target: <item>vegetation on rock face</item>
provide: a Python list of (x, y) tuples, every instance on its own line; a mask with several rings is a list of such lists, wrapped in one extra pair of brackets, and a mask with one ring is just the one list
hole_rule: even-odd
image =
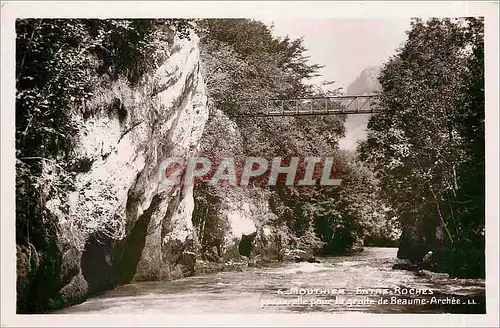
[(484, 36), (482, 19), (467, 18), (463, 19), (432, 19), (426, 22), (414, 20), (408, 33), (408, 40), (382, 70), (380, 80), (382, 87), (379, 113), (371, 118), (368, 125), (368, 139), (360, 148), (363, 159), (373, 164), (381, 183), (381, 194), (394, 210), (400, 220), (403, 230), (399, 252), (399, 256), (419, 262), (430, 249), (433, 253), (431, 269), (447, 271), (455, 275), (484, 276), (484, 195)]
[[(189, 22), (184, 20), (109, 20), (87, 19), (18, 19), (16, 23), (16, 220), (16, 240), (18, 250), (18, 311), (36, 312), (47, 307), (47, 301), (63, 286), (69, 282), (67, 277), (72, 277), (79, 266), (76, 254), (72, 254), (77, 264), (67, 272), (62, 260), (63, 253), (75, 245), (65, 245), (64, 242), (76, 244), (93, 232), (106, 232), (109, 227), (95, 224), (95, 218), (88, 217), (81, 227), (73, 232), (83, 236), (64, 235), (65, 240), (60, 239), (67, 231), (61, 233), (57, 220), (45, 207), (47, 200), (56, 196), (63, 199), (73, 188), (74, 177), (79, 173), (88, 171), (93, 163), (85, 158), (77, 158), (74, 151), (79, 127), (75, 117), (80, 115), (86, 120), (98, 110), (105, 114), (122, 116), (121, 105), (113, 106), (117, 99), (109, 99), (108, 103), (99, 97), (99, 91), (108, 88), (118, 81), (127, 88), (134, 88), (146, 74), (155, 69), (168, 57), (175, 33), (182, 37), (188, 37)], [(63, 205), (60, 211), (66, 211)]]
[[(85, 111), (92, 99), (94, 103), (99, 88), (109, 88), (112, 82), (121, 79), (131, 86), (135, 85), (142, 76), (154, 69), (166, 59), (173, 40), (174, 30), (181, 35), (187, 36), (188, 21), (68, 19), (23, 19), (16, 22), (16, 159), (16, 206), (16, 237), (19, 242), (31, 241), (40, 230), (39, 225), (44, 222), (43, 203), (50, 193), (62, 194), (71, 187), (72, 172), (79, 172), (90, 164), (74, 159), (75, 136), (78, 127), (73, 117), (75, 111)], [(49, 167), (52, 173), (51, 190), (43, 190), (42, 169)], [(119, 113), (119, 106), (110, 108)], [(100, 103), (102, 112), (107, 104)]]

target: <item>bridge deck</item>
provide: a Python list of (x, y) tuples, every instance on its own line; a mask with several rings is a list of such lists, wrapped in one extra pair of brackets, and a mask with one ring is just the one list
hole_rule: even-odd
[(279, 99), (272, 99), (264, 100), (265, 109), (262, 111), (247, 113), (239, 113), (235, 116), (258, 117), (290, 116), (325, 115), (352, 114), (369, 114), (376, 111), (376, 102), (379, 96), (373, 95), (354, 95), (350, 96), (321, 97), (313, 98)]

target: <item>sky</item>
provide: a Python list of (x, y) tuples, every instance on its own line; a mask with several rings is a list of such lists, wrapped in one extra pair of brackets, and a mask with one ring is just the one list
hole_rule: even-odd
[(293, 38), (304, 36), (304, 45), (308, 50), (311, 62), (324, 65), (321, 79), (337, 81), (337, 86), (347, 88), (349, 84), (353, 82), (363, 69), (367, 67), (382, 65), (395, 51), (406, 38), (405, 31), (409, 28), (410, 18), (382, 19), (373, 19), (261, 19), (267, 25), (274, 24), (273, 33), (278, 36), (288, 35)]
[[(411, 18), (384, 18), (376, 19), (372, 18), (358, 19), (347, 18), (331, 19), (257, 19), (269, 26), (274, 25), (273, 31), (276, 36), (284, 36), (288, 35), (293, 38), (304, 37), (303, 44), (307, 48), (311, 63), (320, 64), (326, 66), (319, 72), (323, 75), (310, 82), (318, 83), (323, 80), (336, 81), (335, 88), (342, 87), (345, 92), (350, 84), (358, 77), (363, 69), (374, 66), (380, 66), (389, 59), (406, 39), (406, 32), (409, 28)], [(341, 148), (354, 150), (358, 141), (366, 136), (365, 130), (368, 116), (356, 117), (349, 115), (345, 123), (346, 131), (346, 136), (338, 142)]]

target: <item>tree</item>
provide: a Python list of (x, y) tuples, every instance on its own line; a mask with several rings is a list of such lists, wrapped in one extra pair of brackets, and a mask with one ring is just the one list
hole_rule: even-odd
[[(270, 208), (278, 217), (278, 224), (284, 224), (292, 235), (289, 241), (329, 254), (346, 252), (355, 244), (360, 242), (367, 231), (380, 231), (384, 216), (381, 202), (375, 199), (376, 182), (371, 171), (351, 155), (338, 152), (338, 141), (344, 134), (344, 117), (335, 115), (316, 116), (312, 117), (246, 118), (233, 117), (234, 114), (262, 111), (263, 101), (270, 98), (292, 98), (312, 96), (337, 96), (340, 91), (333, 86), (334, 82), (325, 82), (321, 87), (306, 85), (305, 80), (317, 75), (320, 66), (309, 63), (302, 39), (277, 38), (272, 35), (272, 29), (259, 22), (242, 19), (224, 19), (220, 20), (207, 20), (200, 23), (202, 34), (202, 56), (209, 95), (213, 101), (212, 114), (205, 129), (202, 144), (202, 153), (216, 161), (225, 156), (234, 156), (239, 163), (247, 156), (261, 156), (269, 160), (280, 155), (284, 162), (295, 156), (302, 158), (311, 156), (335, 158), (334, 176), (344, 179), (341, 186), (287, 186), (283, 183), (268, 187), (254, 180), (254, 185), (271, 191)], [(299, 177), (304, 167), (299, 164)], [(228, 116), (223, 118), (217, 110)]]
[[(443, 256), (449, 259), (445, 262), (440, 261), (441, 269), (465, 274), (464, 262), (476, 261), (465, 256), (455, 264), (452, 254), (467, 245), (484, 254), (484, 249), (479, 241), (464, 244), (464, 237), (470, 233), (470, 226), (464, 230), (463, 223), (467, 220), (458, 212), (457, 195), (465, 191), (461, 181), (467, 180), (464, 165), (472, 165), (476, 171), (476, 182), (481, 186), (484, 173), (480, 159), (485, 157), (480, 145), (484, 139), (484, 130), (480, 130), (484, 120), (484, 102), (479, 101), (484, 98), (484, 91), (481, 87), (482, 43), (482, 21), (475, 19), (432, 19), (426, 22), (417, 19), (412, 22), (407, 41), (394, 57), (389, 60), (382, 71), (379, 79), (382, 86), (378, 113), (371, 118), (368, 124), (368, 138), (360, 147), (361, 158), (373, 164), (382, 182), (382, 194), (395, 210), (402, 223), (403, 237), (400, 256), (418, 260), (430, 249), (435, 251), (436, 257)], [(474, 207), (481, 207), (481, 198), (484, 203), (484, 193), (476, 186), (476, 200), (468, 199)], [(474, 225), (481, 227), (484, 223), (484, 215), (475, 210)]]

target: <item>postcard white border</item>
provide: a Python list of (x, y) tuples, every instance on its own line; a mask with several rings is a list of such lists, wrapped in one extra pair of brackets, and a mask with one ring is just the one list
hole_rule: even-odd
[[(1, 87), (1, 231), (2, 235), (1, 262), (2, 326), (118, 326), (122, 327), (141, 326), (352, 326), (498, 326), (498, 279), (499, 230), (498, 185), (499, 130), (498, 57), (498, 2), (333, 2), (271, 1), (267, 2), (253, 1), (189, 1), (125, 2), (116, 1), (58, 2), (2, 2), (1, 9)], [(16, 260), (15, 249), (15, 165), (14, 142), (15, 74), (15, 35), (14, 22), (16, 18), (39, 17), (68, 18), (72, 17), (91, 18), (110, 18), (114, 17), (141, 18), (172, 17), (253, 17), (272, 19), (277, 15), (281, 18), (362, 18), (472, 16), (485, 16), (486, 142), (486, 178), (487, 275), (486, 279), (487, 315), (453, 314), (347, 314), (227, 315), (126, 315), (15, 315)]]

